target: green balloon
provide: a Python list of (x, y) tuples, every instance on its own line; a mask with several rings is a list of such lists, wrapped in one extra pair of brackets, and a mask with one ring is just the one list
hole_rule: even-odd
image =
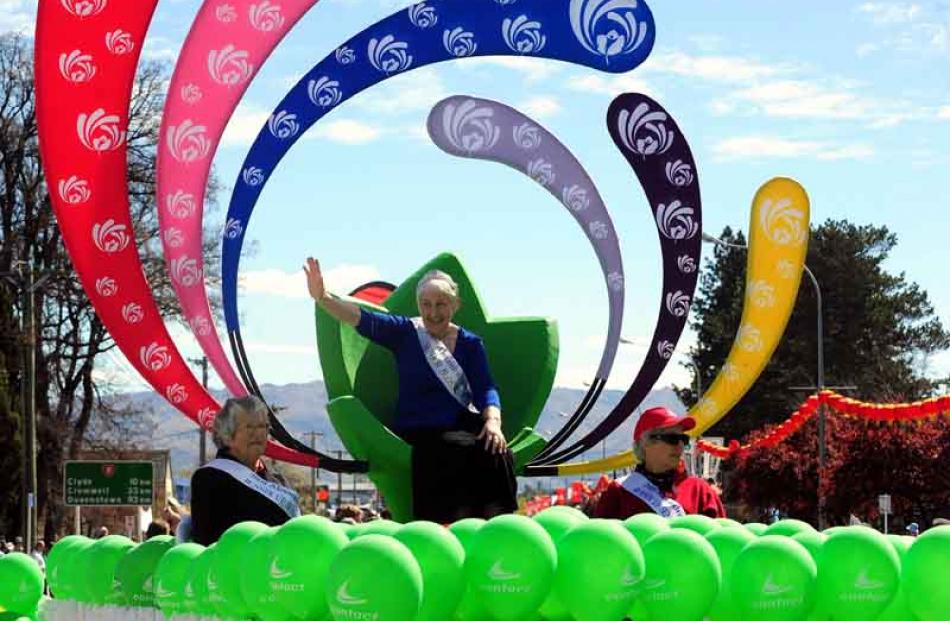
[(670, 528), (691, 530), (703, 536), (714, 530), (723, 527), (712, 518), (699, 514), (692, 514), (675, 517), (669, 520)]
[(701, 621), (716, 599), (722, 582), (721, 568), (714, 548), (705, 538), (689, 529), (673, 529), (657, 534), (650, 539), (643, 548), (646, 564), (646, 574), (643, 582), (641, 599), (652, 618), (668, 621)]
[(194, 613), (200, 616), (212, 616), (216, 615), (216, 610), (210, 600), (210, 595), (208, 587), (210, 569), (215, 549), (215, 543), (204, 549), (192, 564), (191, 571), (188, 578), (188, 590), (192, 593), (190, 607)]
[(814, 530), (809, 530), (794, 534), (791, 538), (804, 547), (810, 554), (817, 565), (820, 565), (820, 559), (821, 549), (827, 536)]
[(285, 609), (297, 617), (304, 619), (324, 619), (329, 613), (324, 594), (324, 587), (334, 558), (349, 542), (345, 532), (328, 519), (312, 515), (307, 515), (293, 519), (281, 526), (273, 540), (274, 553), (270, 571), (270, 582), (278, 603)]
[(343, 548), (332, 562), (324, 596), (335, 621), (349, 621), (355, 619), (371, 619), (375, 621), (414, 621), (419, 612), (422, 600), (423, 578), (418, 564), (407, 547), (395, 539), (382, 535), (372, 534), (357, 538)]
[(536, 518), (543, 515), (550, 514), (561, 514), (569, 516), (581, 521), (590, 519), (589, 517), (577, 508), (565, 505), (554, 505), (543, 510), (534, 516)]
[(14, 552), (0, 557), (0, 608), (23, 614), (33, 611), (38, 605), (43, 593), (44, 577), (41, 569), (31, 557), (25, 554)]
[(175, 614), (184, 614), (186, 610), (186, 590), (193, 564), (205, 548), (199, 544), (191, 543), (185, 543), (174, 547), (163, 555), (156, 569), (153, 582), (156, 602), (166, 617), (170, 617)]
[(0, 621), (34, 621), (34, 617), (30, 616), (22, 615), (19, 613), (6, 611), (8, 612), (0, 612)]
[(650, 538), (659, 533), (670, 529), (670, 525), (669, 520), (659, 515), (652, 513), (644, 513), (635, 515), (627, 519), (623, 522), (623, 526), (635, 537), (642, 548)]
[(617, 521), (596, 519), (580, 523), (560, 539), (557, 546), (558, 555), (555, 582), (555, 591), (573, 617), (579, 621), (613, 621), (623, 618), (639, 594), (645, 570), (644, 557), (636, 538)]
[(390, 520), (383, 519), (379, 519), (361, 524), (355, 536), (356, 537), (372, 534), (388, 536), (394, 536), (403, 525)]
[[(536, 514), (533, 519), (547, 531), (556, 547), (561, 538), (574, 527), (588, 521), (588, 517), (579, 511), (569, 507), (558, 505)], [(558, 594), (556, 589), (552, 589), (546, 600), (542, 604), (539, 611), (541, 617), (547, 621), (567, 621), (571, 618), (570, 614)]]
[(242, 618), (253, 616), (248, 604), (244, 601), (241, 589), (242, 558), (245, 549), (253, 537), (267, 529), (267, 525), (249, 521), (234, 525), (222, 534), (216, 545), (216, 552), (213, 557), (210, 575), (215, 582), (213, 588), (209, 584), (209, 591), (217, 592), (224, 600), (224, 604), (220, 608), (227, 616)]
[(350, 524), (340, 522), (342, 523), (336, 523), (338, 528), (346, 535), (349, 540), (353, 539), (359, 534), (360, 530), (360, 524)]
[(47, 581), (54, 595), (60, 599), (72, 599), (69, 586), (64, 578), (66, 577), (65, 567), (69, 556), (92, 544), (92, 541), (85, 537), (78, 535), (70, 535), (59, 540), (52, 548), (46, 560)]
[(836, 532), (849, 530), (847, 529), (851, 528), (847, 526), (836, 526), (830, 527), (821, 532), (826, 536), (830, 536)]
[(722, 587), (708, 615), (712, 621), (734, 621), (735, 613), (735, 606), (730, 589), (733, 564), (741, 551), (749, 542), (757, 540), (756, 536), (740, 525), (739, 527), (724, 527), (709, 532), (706, 536), (707, 541), (712, 545), (720, 562), (722, 577)]
[(108, 604), (124, 604), (125, 600), (120, 584), (116, 576), (116, 567), (125, 554), (136, 545), (127, 537), (116, 535), (110, 535), (97, 540), (81, 554), (85, 567), (85, 592), (92, 603), (103, 605)]
[(863, 621), (875, 619), (893, 600), (900, 584), (900, 561), (896, 551), (881, 533), (863, 526), (856, 526), (833, 532), (823, 544), (818, 576), (819, 609), (828, 612), (835, 621)]
[[(459, 604), (456, 609), (455, 616), (460, 621), (482, 621), (488, 614), (484, 607), (483, 601), (473, 587), (466, 581), (465, 591)], [(479, 529), (487, 522), (480, 518), (467, 518), (455, 522), (449, 526), (449, 530), (459, 541), (465, 552), (466, 559), (471, 555), (475, 538)]]
[(124, 606), (147, 608), (156, 608), (154, 593), (154, 577), (155, 571), (164, 554), (174, 547), (176, 541), (170, 536), (156, 536), (133, 548), (129, 549), (117, 564), (115, 573), (124, 602)]
[[(899, 588), (897, 594), (890, 604), (874, 621), (905, 621), (914, 619), (914, 616), (909, 607), (903, 583)], [(907, 538), (896, 535), (886, 535), (886, 537), (897, 553), (903, 568), (905, 561), (906, 555), (914, 538)]]
[(736, 558), (732, 568), (730, 589), (738, 618), (744, 621), (805, 621), (814, 606), (817, 571), (817, 566), (808, 551), (802, 546), (788, 537), (775, 535), (765, 535), (747, 544)]
[(214, 613), (212, 616), (217, 616), (221, 618), (233, 618), (230, 607), (221, 590), (217, 567), (218, 543), (211, 545), (201, 554), (210, 556), (206, 582), (207, 597), (207, 601)]
[(468, 582), (483, 601), (486, 609), (496, 621), (521, 621), (534, 618), (540, 605), (544, 602), (550, 592), (557, 563), (557, 552), (550, 536), (540, 525), (529, 518), (518, 515), (501, 515), (490, 520), (478, 530), (470, 553), (466, 560), (466, 573)]
[(64, 598), (77, 602), (90, 602), (90, 597), (86, 594), (85, 571), (86, 573), (85, 552), (94, 544), (94, 540), (84, 538), (76, 541), (66, 550), (59, 564), (58, 578)]
[(814, 527), (804, 521), (792, 519), (784, 519), (769, 525), (765, 531), (764, 535), (774, 535), (791, 537), (802, 532), (815, 531)]
[(715, 521), (719, 524), (724, 527), (742, 527), (741, 523), (735, 520), (728, 518), (715, 518)]
[(274, 538), (279, 528), (273, 527), (265, 530), (254, 536), (246, 547), (242, 556), (243, 571), (240, 576), (241, 591), (243, 599), (259, 621), (287, 621), (293, 616), (277, 602), (276, 594), (271, 585), (271, 576), (282, 573), (280, 566), (275, 564), (273, 556)]
[(753, 522), (751, 523), (747, 523), (743, 525), (744, 527), (757, 536), (761, 536), (764, 535), (766, 530), (767, 530), (768, 526), (762, 523)]
[(947, 587), (946, 581), (950, 571), (950, 526), (939, 526), (928, 530), (915, 539), (906, 554), (902, 584), (910, 610), (922, 621), (930, 621), (945, 620), (950, 609), (950, 591)]
[(420, 610), (416, 621), (443, 621), (450, 618), (460, 603), (466, 587), (464, 570), (465, 556), (464, 548), (455, 536), (437, 523), (418, 521), (403, 526), (394, 537), (408, 548), (420, 566), (423, 580), (423, 596)]

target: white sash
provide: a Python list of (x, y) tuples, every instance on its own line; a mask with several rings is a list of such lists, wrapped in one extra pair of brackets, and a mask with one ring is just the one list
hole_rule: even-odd
[(665, 518), (670, 518), (685, 515), (685, 510), (676, 500), (664, 497), (658, 488), (644, 476), (638, 472), (633, 472), (618, 481), (624, 489), (643, 501), (657, 514)]
[(300, 515), (298, 494), (294, 491), (277, 483), (265, 480), (252, 470), (243, 464), (229, 459), (216, 458), (202, 467), (214, 468), (230, 475), (240, 483), (271, 501), (286, 513), (289, 517), (293, 518)]
[(416, 330), (418, 339), (426, 360), (434, 374), (461, 406), (473, 412), (477, 413), (472, 403), (472, 392), (468, 381), (463, 369), (444, 343), (430, 334), (425, 328), (421, 318), (412, 318), (412, 322)]

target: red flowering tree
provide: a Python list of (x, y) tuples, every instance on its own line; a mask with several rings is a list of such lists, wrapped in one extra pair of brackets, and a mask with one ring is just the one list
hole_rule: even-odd
[[(891, 494), (894, 517), (929, 524), (933, 518), (950, 516), (950, 418), (945, 417), (920, 423), (878, 423), (829, 413), (826, 418), (828, 451), (824, 481), (827, 520), (832, 524), (846, 523), (851, 513), (874, 524), (878, 521), (877, 500), (879, 494)], [(726, 462), (726, 500), (760, 508), (776, 507), (796, 518), (817, 523), (818, 423), (815, 417), (784, 442), (772, 447), (761, 447)], [(749, 435), (745, 442), (751, 442), (765, 434), (767, 428)]]

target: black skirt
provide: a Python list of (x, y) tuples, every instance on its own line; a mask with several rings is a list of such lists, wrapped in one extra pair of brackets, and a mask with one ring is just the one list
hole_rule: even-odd
[(414, 519), (446, 524), (468, 517), (489, 518), (499, 514), (514, 512), (517, 508), (517, 483), (515, 477), (513, 455), (509, 449), (496, 456), (485, 449), (483, 439), (471, 444), (466, 443), (482, 430), (481, 417), (465, 413), (457, 426), (450, 429), (424, 429), (403, 431), (400, 436), (412, 446), (412, 486)]

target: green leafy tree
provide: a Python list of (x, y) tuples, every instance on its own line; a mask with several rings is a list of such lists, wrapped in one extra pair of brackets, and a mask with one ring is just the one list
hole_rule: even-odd
[[(34, 296), (34, 323), (37, 328), (35, 392), (38, 452), (38, 509), (47, 539), (59, 530), (66, 518), (62, 502), (62, 463), (86, 448), (131, 448), (144, 437), (141, 414), (112, 407), (107, 396), (114, 387), (104, 380), (105, 355), (116, 347), (77, 281), (53, 213), (39, 157), (31, 40), (15, 35), (0, 36), (0, 174), (0, 273), (16, 272), (31, 256), (36, 272), (48, 278)], [(155, 197), (155, 164), (161, 114), (170, 71), (166, 63), (142, 62), (134, 82), (127, 135), (128, 155), (127, 179), (132, 220), (146, 276), (152, 287), (155, 300), (164, 317), (178, 317), (180, 312), (162, 257)], [(0, 477), (0, 532), (18, 531), (21, 490), (10, 486), (7, 466), (22, 463), (22, 444), (18, 438), (24, 377), (22, 365), (25, 336), (19, 326), (23, 311), (20, 292), (6, 288), (0, 290), (0, 371), (5, 371), (0, 386), (0, 464), (5, 469)], [(203, 243), (207, 275), (217, 274), (221, 250), (217, 230), (210, 226)], [(212, 204), (218, 186), (213, 181), (208, 189), (208, 199)]]
[[(855, 385), (855, 395), (869, 401), (912, 400), (932, 394), (935, 385), (922, 373), (928, 356), (950, 347), (950, 335), (939, 321), (925, 291), (902, 274), (892, 274), (883, 267), (898, 238), (885, 227), (830, 220), (812, 229), (806, 261), (821, 286), (823, 301), (825, 373), (826, 385)], [(749, 392), (708, 434), (738, 439), (768, 422), (784, 421), (807, 394), (790, 391), (790, 386), (814, 386), (817, 380), (817, 308), (812, 286), (803, 278), (793, 313), (782, 340), (765, 371)], [(691, 354), (699, 368), (703, 385), (708, 387), (725, 360), (739, 324), (744, 296), (746, 250), (716, 246), (701, 278), (700, 293), (695, 304), (692, 325), (699, 336)], [(726, 228), (720, 238), (731, 244), (746, 245), (743, 235)], [(696, 396), (690, 387), (678, 391), (684, 402), (695, 403)]]

